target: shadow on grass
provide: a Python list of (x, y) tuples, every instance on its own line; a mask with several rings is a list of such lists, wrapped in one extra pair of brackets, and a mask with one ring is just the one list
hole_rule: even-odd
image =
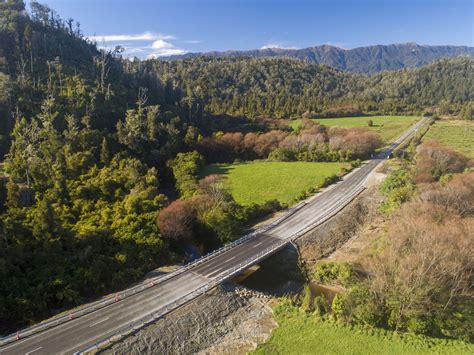
[(228, 175), (231, 169), (232, 171), (233, 167), (229, 164), (213, 164), (206, 166), (203, 170), (200, 177), (204, 177), (206, 176), (215, 174), (222, 175)]
[(230, 163), (215, 163), (208, 165), (204, 168), (200, 174), (201, 178), (214, 174), (222, 175), (226, 175), (230, 174), (231, 171), (235, 169), (237, 165), (244, 165), (251, 164), (257, 162), (263, 162), (260, 160), (257, 160), (253, 161), (245, 161)]

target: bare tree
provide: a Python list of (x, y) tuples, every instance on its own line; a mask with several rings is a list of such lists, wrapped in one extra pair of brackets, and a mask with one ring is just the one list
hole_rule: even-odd
[(473, 297), (472, 278), (474, 245), (472, 235), (474, 224), (473, 219), (462, 219), (457, 215), (449, 213), (439, 205), (424, 203), (406, 203), (395, 219), (395, 222), (388, 231), (386, 247), (381, 254), (370, 259), (368, 270), (371, 276), (370, 288), (375, 295), (375, 299), (379, 304), (389, 308), (390, 317), (389, 322), (395, 329), (405, 329), (410, 319), (418, 319), (439, 313), (449, 308), (451, 304), (465, 297)]
[(167, 207), (160, 211), (156, 221), (162, 235), (166, 238), (178, 241), (179, 240), (191, 238), (192, 234), (193, 225), (196, 218), (196, 214), (192, 200), (176, 200)]

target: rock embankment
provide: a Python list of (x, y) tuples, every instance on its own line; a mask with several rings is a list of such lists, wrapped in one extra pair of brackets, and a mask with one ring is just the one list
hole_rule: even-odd
[[(193, 301), (164, 318), (141, 329), (101, 352), (108, 354), (188, 354), (192, 353), (209, 354), (244, 354), (254, 349), (258, 343), (264, 342), (276, 326), (269, 304), (276, 295), (290, 294), (301, 288), (304, 278), (302, 271), (311, 272), (313, 264), (322, 258), (327, 257), (343, 246), (362, 242), (360, 234), (372, 225), (378, 217), (377, 208), (382, 200), (377, 189), (378, 181), (373, 181), (372, 186), (347, 206), (336, 216), (329, 221), (303, 236), (297, 242), (299, 253), (291, 245), (260, 264), (261, 268), (244, 281), (245, 288), (234, 283), (227, 283)], [(354, 246), (342, 248), (344, 258), (352, 254)]]
[(145, 327), (116, 344), (102, 351), (103, 354), (188, 354), (192, 353), (211, 354), (244, 354), (255, 348), (258, 343), (265, 341), (276, 324), (273, 318), (271, 309), (268, 304), (270, 296), (230, 284), (226, 284), (204, 295), (160, 320)]
[(377, 213), (377, 209), (382, 200), (376, 186), (372, 186), (353, 201), (334, 217), (327, 222), (304, 235), (296, 241), (300, 254), (300, 260), (307, 268), (321, 259), (328, 256), (341, 247), (352, 238), (356, 237), (366, 224), (373, 220)]

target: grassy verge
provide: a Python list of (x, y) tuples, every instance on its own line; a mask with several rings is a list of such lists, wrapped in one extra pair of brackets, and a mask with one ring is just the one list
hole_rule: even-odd
[(279, 325), (272, 333), (267, 342), (258, 346), (254, 354), (382, 354), (470, 354), (474, 353), (474, 345), (460, 341), (429, 338), (422, 336), (406, 335), (381, 330), (367, 329), (342, 325), (329, 320), (322, 320), (313, 315), (308, 314), (294, 306), (281, 305), (275, 308), (275, 318)]
[(439, 120), (441, 121), (436, 121), (425, 136), (423, 140), (435, 140), (460, 152), (471, 158), (474, 158), (474, 121), (458, 120)]
[(323, 162), (319, 163), (305, 162), (278, 162), (257, 161), (246, 163), (212, 164), (203, 169), (202, 176), (206, 176), (212, 174), (221, 174), (227, 177), (226, 185), (238, 204), (247, 205), (254, 203), (263, 203), (267, 201), (275, 199), (283, 203), (288, 203), (296, 199), (304, 192), (312, 188), (320, 186), (325, 179), (340, 172), (341, 168), (348, 165), (343, 163), (339, 163)]
[[(362, 117), (345, 117), (337, 118), (313, 119), (323, 125), (346, 128), (358, 127), (363, 126), (367, 127), (371, 130), (379, 134), (384, 142), (387, 143), (398, 137), (400, 135), (420, 118), (414, 116), (366, 116)], [(294, 130), (301, 124), (300, 120), (290, 121), (290, 125)], [(368, 122), (370, 119), (373, 123), (373, 127), (368, 127)]]

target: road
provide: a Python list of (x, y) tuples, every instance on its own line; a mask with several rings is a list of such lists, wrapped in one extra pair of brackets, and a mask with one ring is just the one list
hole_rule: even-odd
[(90, 313), (24, 338), (19, 339), (0, 348), (1, 354), (48, 354), (80, 352), (94, 345), (100, 340), (108, 337), (132, 323), (144, 319), (151, 319), (158, 314), (165, 313), (194, 298), (201, 294), (203, 289), (209, 289), (237, 274), (246, 268), (271, 255), (308, 230), (330, 218), (345, 206), (363, 190), (366, 178), (393, 150), (419, 127), (424, 121), (423, 119), (409, 130), (386, 150), (347, 176), (340, 182), (317, 196), (290, 216), (266, 231), (187, 270), (178, 275), (135, 294)]

